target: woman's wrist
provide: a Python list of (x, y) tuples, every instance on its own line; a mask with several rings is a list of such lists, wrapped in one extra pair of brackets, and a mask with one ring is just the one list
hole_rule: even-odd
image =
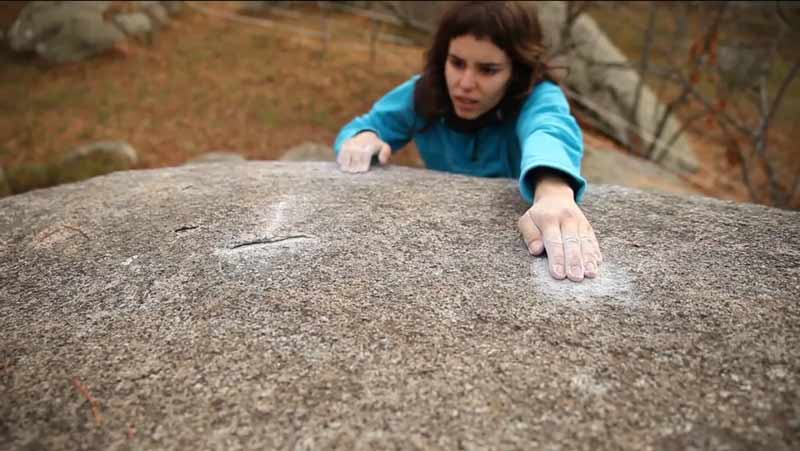
[(372, 137), (376, 139), (380, 139), (380, 138), (377, 133), (371, 130), (367, 129), (359, 132), (354, 135), (353, 138), (357, 138), (359, 137), (363, 138)]
[(548, 172), (540, 174), (535, 178), (534, 201), (535, 202), (542, 198), (549, 197), (563, 197), (571, 200), (574, 199), (574, 190), (564, 176), (557, 173), (548, 171)]

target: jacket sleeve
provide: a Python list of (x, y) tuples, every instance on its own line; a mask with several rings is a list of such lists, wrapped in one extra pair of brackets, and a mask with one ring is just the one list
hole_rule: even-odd
[(567, 100), (561, 89), (555, 84), (547, 81), (539, 84), (531, 94), (521, 109), (516, 128), (522, 154), (521, 161), (519, 185), (521, 194), (526, 201), (532, 202), (535, 188), (530, 182), (529, 176), (535, 169), (548, 168), (559, 172), (566, 176), (574, 190), (576, 202), (581, 202), (588, 182), (580, 175), (581, 164), (583, 156), (583, 139), (581, 129), (570, 112)]
[(334, 152), (338, 155), (344, 142), (362, 131), (373, 131), (384, 141), (388, 143), (393, 152), (400, 150), (412, 139), (417, 118), (414, 108), (414, 89), (420, 75), (416, 75), (391, 91), (374, 104), (371, 110), (366, 114), (355, 118), (341, 129), (334, 143)]

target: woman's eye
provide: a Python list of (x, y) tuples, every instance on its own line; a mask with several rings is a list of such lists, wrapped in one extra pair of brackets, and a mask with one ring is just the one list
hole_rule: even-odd
[(489, 75), (493, 75), (495, 74), (499, 71), (497, 68), (489, 67), (485, 67), (480, 69), (483, 74)]
[(464, 67), (464, 62), (460, 60), (451, 59), (450, 62), (452, 66), (459, 69)]

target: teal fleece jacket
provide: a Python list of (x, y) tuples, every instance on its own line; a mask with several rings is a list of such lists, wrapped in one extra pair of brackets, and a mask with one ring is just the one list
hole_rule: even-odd
[(587, 182), (580, 174), (583, 151), (582, 133), (575, 119), (570, 113), (568, 102), (559, 86), (547, 81), (538, 84), (523, 105), (515, 120), (498, 121), (473, 131), (456, 131), (442, 117), (426, 128), (426, 121), (414, 111), (414, 91), (419, 75), (415, 75), (376, 102), (369, 113), (358, 117), (343, 127), (334, 142), (334, 152), (338, 155), (344, 142), (362, 131), (372, 131), (390, 146), (393, 153), (403, 148), (413, 138), (428, 169), (485, 177), (504, 177), (517, 179), (522, 197), (528, 202), (532, 202), (534, 189), (526, 176), (538, 167), (554, 169), (567, 175), (575, 192), (576, 202), (580, 202), (586, 189)]

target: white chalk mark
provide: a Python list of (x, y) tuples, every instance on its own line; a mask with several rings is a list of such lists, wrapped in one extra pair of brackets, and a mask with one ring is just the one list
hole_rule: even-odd
[(629, 305), (634, 303), (636, 299), (632, 290), (631, 278), (626, 270), (606, 261), (600, 268), (600, 275), (594, 279), (586, 278), (580, 282), (573, 282), (567, 279), (557, 280), (551, 276), (546, 258), (538, 257), (530, 265), (530, 273), (535, 292), (539, 297), (555, 302), (573, 304), (577, 306), (591, 306), (599, 302), (615, 304)]
[(275, 259), (282, 256), (301, 255), (318, 248), (318, 238), (295, 225), (309, 215), (309, 203), (292, 196), (270, 204), (262, 208), (253, 209), (250, 217), (245, 224), (237, 224), (238, 229), (246, 228), (244, 232), (228, 239), (226, 243), (213, 251), (220, 259), (219, 266), (221, 272), (226, 272), (257, 268), (271, 267), (277, 263)]
[(578, 372), (571, 378), (570, 382), (573, 389), (582, 395), (595, 396), (603, 396), (608, 390), (608, 388), (605, 384), (599, 383), (591, 372)]
[(285, 210), (287, 209), (288, 201), (286, 200), (282, 200), (277, 203), (271, 211), (270, 215), (266, 220), (268, 221), (265, 230), (262, 231), (265, 236), (273, 236), (283, 223), (285, 215)]
[(138, 255), (134, 255), (134, 256), (127, 259), (123, 262), (120, 264), (123, 266), (129, 266), (134, 260), (138, 258)]

